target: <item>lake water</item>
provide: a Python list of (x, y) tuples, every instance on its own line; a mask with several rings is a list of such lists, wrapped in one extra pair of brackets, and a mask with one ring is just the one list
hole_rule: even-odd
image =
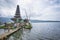
[(42, 22), (40, 23), (32, 23), (32, 29), (30, 30), (26, 29), (22, 29), (17, 32), (9, 37), (8, 40), (60, 40), (60, 22)]
[(4, 34), (5, 33), (9, 31), (6, 29), (0, 29), (0, 35)]

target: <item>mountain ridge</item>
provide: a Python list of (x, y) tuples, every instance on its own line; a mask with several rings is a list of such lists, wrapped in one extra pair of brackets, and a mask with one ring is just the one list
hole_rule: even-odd
[(3, 23), (7, 22), (11, 22), (13, 21), (9, 18), (4, 17), (0, 17), (0, 22)]

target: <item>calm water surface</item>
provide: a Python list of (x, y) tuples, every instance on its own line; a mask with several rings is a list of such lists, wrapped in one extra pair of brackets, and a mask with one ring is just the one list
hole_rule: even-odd
[(32, 29), (30, 30), (26, 29), (22, 29), (17, 32), (9, 37), (8, 40), (60, 40), (60, 22), (42, 22), (44, 23), (40, 22), (42, 23), (32, 23)]
[(4, 34), (4, 33), (8, 32), (8, 29), (0, 29), (0, 35)]

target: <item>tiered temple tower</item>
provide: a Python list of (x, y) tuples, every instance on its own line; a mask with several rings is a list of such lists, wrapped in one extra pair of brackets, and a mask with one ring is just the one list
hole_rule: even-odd
[(15, 14), (14, 18), (11, 19), (16, 23), (19, 23), (21, 20), (22, 19), (20, 13), (19, 5), (17, 5), (16, 13)]

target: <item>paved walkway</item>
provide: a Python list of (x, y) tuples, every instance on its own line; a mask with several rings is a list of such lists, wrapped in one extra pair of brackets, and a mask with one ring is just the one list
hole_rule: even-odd
[(12, 30), (12, 28), (9, 32), (3, 33), (5, 34), (0, 35), (0, 40), (6, 38), (14, 33), (20, 29), (22, 29), (20, 27), (18, 28)]

